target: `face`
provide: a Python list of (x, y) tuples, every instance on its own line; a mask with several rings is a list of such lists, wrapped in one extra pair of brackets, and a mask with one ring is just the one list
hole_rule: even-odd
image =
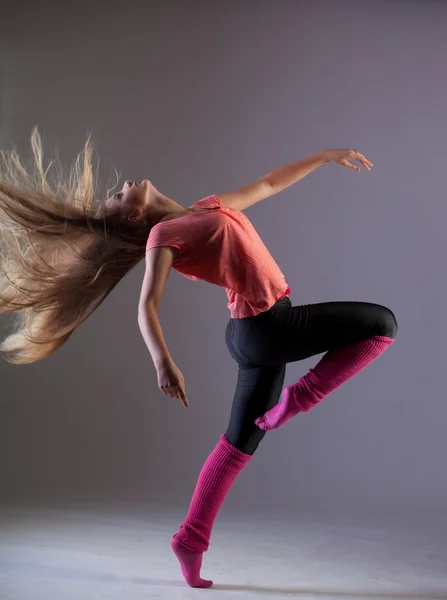
[(150, 181), (146, 179), (140, 182), (134, 182), (126, 180), (121, 190), (110, 197), (105, 202), (106, 208), (110, 210), (122, 210), (129, 213), (128, 221), (137, 221), (141, 219), (147, 206), (149, 201)]

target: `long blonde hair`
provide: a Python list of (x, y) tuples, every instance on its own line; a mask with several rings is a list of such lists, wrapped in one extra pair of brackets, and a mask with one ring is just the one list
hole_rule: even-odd
[[(56, 159), (44, 170), (42, 141), (36, 125), (31, 134), (31, 143), (34, 159), (34, 173), (28, 173), (15, 149), (8, 152), (1, 151), (0, 182), (0, 313), (15, 313), (12, 321), (13, 329), (0, 346), (0, 355), (12, 364), (32, 363), (47, 357), (60, 347), (80, 324), (97, 308), (126, 274), (143, 258), (150, 227), (146, 217), (136, 223), (129, 222), (125, 211), (113, 212), (106, 210), (102, 201), (95, 206), (95, 200), (100, 199), (98, 174), (92, 168), (93, 143), (89, 134), (82, 150), (67, 174)], [(48, 173), (54, 162), (57, 174), (50, 183)]]

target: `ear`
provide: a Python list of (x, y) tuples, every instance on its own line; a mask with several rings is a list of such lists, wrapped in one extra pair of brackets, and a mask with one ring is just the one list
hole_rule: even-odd
[(137, 222), (142, 219), (143, 213), (142, 209), (136, 209), (132, 214), (127, 217), (127, 218), (129, 222)]

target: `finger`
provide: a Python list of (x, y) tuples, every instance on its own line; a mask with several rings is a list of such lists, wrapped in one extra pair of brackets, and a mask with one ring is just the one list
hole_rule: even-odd
[(356, 165), (353, 164), (348, 160), (347, 159), (342, 162), (342, 165), (352, 169), (353, 170), (358, 172), (361, 169)]
[(182, 402), (185, 408), (188, 408), (188, 401), (184, 387), (184, 385), (180, 385), (182, 386), (179, 386), (179, 398)]
[(365, 168), (369, 168), (374, 166), (373, 163), (362, 154), (360, 152), (356, 152), (357, 156), (357, 160), (362, 163), (365, 167)]
[(371, 169), (371, 167), (369, 163), (366, 159), (361, 156), (360, 155), (357, 159), (357, 160), (366, 170), (370, 171)]
[(184, 389), (180, 387), (178, 387), (176, 391), (176, 398), (182, 401), (183, 404), (186, 409), (188, 406), (188, 401)]
[(371, 168), (367, 162), (361, 158), (360, 157), (356, 160), (362, 164), (365, 169), (365, 170), (370, 171), (371, 169)]
[(366, 161), (369, 166), (374, 166), (373, 163), (362, 154), (359, 155), (363, 158), (362, 159)]
[(181, 399), (183, 404), (185, 408), (188, 408), (189, 405), (187, 397), (185, 392), (182, 392)]

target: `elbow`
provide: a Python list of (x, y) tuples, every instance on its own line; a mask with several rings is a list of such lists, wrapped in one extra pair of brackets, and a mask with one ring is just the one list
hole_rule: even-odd
[(137, 318), (139, 323), (147, 314), (147, 309), (146, 305), (139, 305), (138, 308), (138, 313)]
[(140, 320), (146, 317), (150, 312), (154, 312), (158, 315), (158, 306), (153, 302), (147, 302), (143, 303), (138, 304), (138, 320), (140, 323)]
[(263, 181), (264, 181), (266, 185), (265, 194), (266, 197), (271, 197), (269, 196), (276, 195), (280, 191), (278, 183), (273, 180), (267, 175), (263, 177)]

